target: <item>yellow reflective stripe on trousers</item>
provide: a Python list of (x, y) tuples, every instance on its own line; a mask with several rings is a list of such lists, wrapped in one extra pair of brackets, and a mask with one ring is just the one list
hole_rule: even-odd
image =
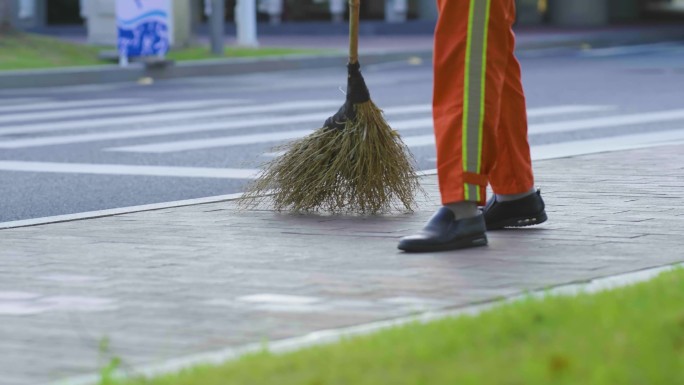
[[(465, 64), (462, 146), (463, 168), (465, 172), (477, 174), (481, 173), (481, 163), (485, 104), (487, 49), (488, 26), (491, 0), (470, 0), (468, 27)], [(465, 200), (480, 200), (480, 189), (478, 185), (465, 184), (464, 188), (465, 194)]]

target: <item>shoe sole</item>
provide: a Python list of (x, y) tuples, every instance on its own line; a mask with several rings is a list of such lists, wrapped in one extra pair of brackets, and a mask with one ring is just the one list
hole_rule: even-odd
[(478, 235), (462, 238), (450, 243), (442, 244), (432, 246), (424, 245), (426, 246), (421, 246), (402, 248), (400, 247), (399, 249), (409, 253), (434, 252), (458, 250), (468, 248), (485, 246), (489, 243), (485, 234)]
[(504, 221), (498, 222), (494, 224), (487, 224), (487, 230), (495, 230), (507, 228), (520, 228), (538, 225), (547, 221), (548, 219), (547, 214), (543, 211), (533, 216), (528, 216), (508, 219)]

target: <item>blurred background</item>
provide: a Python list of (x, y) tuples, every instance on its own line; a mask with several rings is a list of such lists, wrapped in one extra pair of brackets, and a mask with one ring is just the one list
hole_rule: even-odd
[[(595, 27), (641, 23), (657, 23), (684, 19), (684, 0), (518, 0), (518, 26)], [(114, 0), (4, 0), (15, 7), (14, 24), (23, 30), (53, 34), (66, 34), (87, 31), (89, 44), (109, 45), (114, 43)], [(259, 34), (295, 34), (303, 32), (321, 34), (345, 34), (344, 21), (347, 3), (343, 0), (257, 0), (257, 18), (260, 23)], [(377, 0), (362, 2), (362, 17), (370, 26), (361, 32), (366, 34), (429, 33), (437, 16), (435, 0)], [(193, 34), (207, 32), (207, 0), (174, 0), (177, 35), (175, 44), (180, 45), (189, 43)], [(237, 17), (236, 0), (225, 0), (225, 17), (227, 33), (234, 31), (234, 24)]]

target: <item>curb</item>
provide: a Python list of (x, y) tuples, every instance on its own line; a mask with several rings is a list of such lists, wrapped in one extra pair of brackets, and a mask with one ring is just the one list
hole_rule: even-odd
[[(231, 194), (165, 202), (118, 208), (93, 211), (47, 217), (1, 222), (0, 223), (0, 231), (19, 228), (62, 223), (83, 220), (87, 220), (143, 212), (202, 205), (234, 201), (242, 199), (245, 193), (235, 193)], [(435, 175), (437, 175), (437, 169), (418, 171), (416, 176), (420, 178)]]
[[(327, 68), (346, 65), (347, 55), (342, 53), (325, 55), (293, 55), (262, 58), (248, 58), (222, 59), (188, 62), (180, 62), (165, 66), (149, 65), (142, 63), (132, 63), (126, 69), (113, 64), (94, 67), (77, 67), (61, 69), (6, 71), (0, 72), (0, 89), (51, 87), (128, 82), (135, 82), (142, 78), (167, 79), (194, 77), (221, 76), (318, 68)], [(364, 54), (363, 63), (367, 65), (407, 60), (416, 57), (427, 60), (432, 58), (432, 50), (418, 50), (420, 51), (380, 52)]]
[[(143, 212), (202, 205), (240, 200), (244, 193), (234, 193), (232, 194), (164, 202), (117, 208), (44, 217), (0, 222), (0, 231), (20, 228), (54, 224), (116, 216)], [(581, 151), (555, 148), (539, 153), (532, 147), (532, 156), (534, 161), (543, 161), (614, 152), (629, 151), (646, 148), (674, 145), (679, 145), (676, 143), (667, 142), (658, 144), (621, 145), (613, 146), (602, 144), (601, 150), (597, 151), (590, 146)], [(417, 171), (418, 178), (437, 175), (437, 169)]]
[(4, 222), (0, 223), (0, 231), (12, 229), (61, 223), (102, 218), (143, 212), (202, 205), (234, 201), (242, 198), (243, 193), (214, 196), (209, 197), (157, 203), (126, 207), (86, 212), (20, 220)]

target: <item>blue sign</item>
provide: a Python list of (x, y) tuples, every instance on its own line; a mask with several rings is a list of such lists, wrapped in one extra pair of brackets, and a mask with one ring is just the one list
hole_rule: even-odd
[(118, 32), (118, 50), (121, 57), (162, 56), (167, 53), (171, 44), (172, 29), (170, 0), (116, 0), (116, 16)]

